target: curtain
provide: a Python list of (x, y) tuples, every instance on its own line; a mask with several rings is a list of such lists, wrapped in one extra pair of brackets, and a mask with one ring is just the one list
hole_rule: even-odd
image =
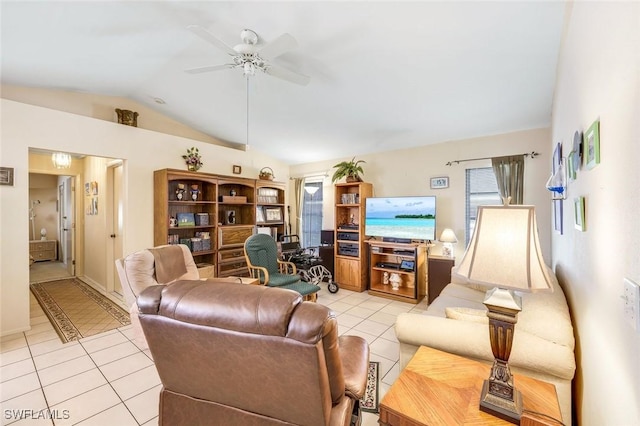
[[(294, 178), (294, 193), (296, 213), (295, 228), (295, 234), (300, 235), (302, 231), (302, 214), (304, 198), (304, 178)], [(288, 219), (291, 221), (291, 218)]]
[(524, 180), (524, 155), (517, 155), (513, 156), (505, 156), (492, 158), (492, 166), (497, 182), (499, 192), (503, 200), (511, 197), (511, 204), (515, 204), (519, 205), (523, 204)]

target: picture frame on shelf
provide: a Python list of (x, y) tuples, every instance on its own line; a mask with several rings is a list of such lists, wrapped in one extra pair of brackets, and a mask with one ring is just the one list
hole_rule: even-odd
[(596, 165), (600, 163), (600, 143), (599, 124), (599, 120), (596, 120), (589, 128), (584, 134), (584, 143), (583, 141), (584, 152), (583, 156), (587, 169), (593, 169)]
[(574, 198), (574, 208), (575, 228), (583, 233), (586, 229), (585, 216), (585, 197), (580, 197)]
[(448, 188), (449, 186), (449, 177), (447, 176), (442, 176), (438, 177), (434, 177), (430, 179), (430, 188), (433, 189), (441, 189)]
[(0, 167), (0, 185), (4, 185), (13, 186), (14, 184), (14, 168), (10, 167)]
[(264, 207), (265, 222), (269, 223), (278, 222), (282, 222), (283, 220), (283, 213), (281, 208), (279, 207)]

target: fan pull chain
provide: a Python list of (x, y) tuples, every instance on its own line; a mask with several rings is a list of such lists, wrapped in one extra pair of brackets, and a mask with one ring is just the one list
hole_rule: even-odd
[(246, 128), (246, 147), (245, 151), (249, 149), (249, 75), (246, 75)]

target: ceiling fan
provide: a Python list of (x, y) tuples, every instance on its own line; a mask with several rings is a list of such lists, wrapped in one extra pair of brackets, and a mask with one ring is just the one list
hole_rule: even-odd
[(269, 58), (274, 58), (298, 47), (296, 40), (288, 33), (283, 34), (264, 46), (258, 46), (258, 35), (248, 28), (241, 31), (240, 36), (242, 43), (232, 47), (219, 39), (203, 28), (197, 25), (192, 25), (187, 28), (200, 37), (232, 56), (232, 63), (212, 66), (207, 66), (190, 69), (184, 72), (194, 74), (233, 68), (242, 68), (246, 77), (253, 76), (257, 70), (281, 79), (301, 85), (309, 84), (310, 77), (292, 71), (269, 62)]

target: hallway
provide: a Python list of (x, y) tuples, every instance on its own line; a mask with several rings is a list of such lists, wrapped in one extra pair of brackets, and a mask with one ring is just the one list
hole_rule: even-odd
[(29, 284), (51, 281), (71, 277), (67, 270), (67, 266), (63, 262), (57, 261), (42, 261), (40, 262), (36, 262), (31, 265), (29, 273)]

